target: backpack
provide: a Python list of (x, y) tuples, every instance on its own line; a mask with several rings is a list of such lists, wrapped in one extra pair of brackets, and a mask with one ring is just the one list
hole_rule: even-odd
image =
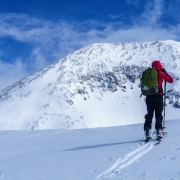
[(157, 70), (154, 68), (148, 68), (147, 70), (143, 71), (140, 85), (142, 94), (141, 93), (141, 97), (142, 95), (147, 96), (156, 94), (158, 91), (158, 83)]

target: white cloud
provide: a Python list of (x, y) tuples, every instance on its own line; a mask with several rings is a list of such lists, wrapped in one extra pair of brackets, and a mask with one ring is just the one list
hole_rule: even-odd
[(29, 72), (28, 72), (26, 68), (27, 68), (24, 62), (23, 63), (21, 59), (16, 59), (14, 63), (12, 64), (6, 62), (0, 61), (0, 90), (19, 80), (24, 77), (28, 75)]
[[(0, 88), (1, 89), (30, 73), (37, 70), (77, 49), (96, 42), (107, 42), (111, 43), (126, 42), (143, 41), (166, 40), (170, 39), (180, 41), (180, 27), (178, 24), (173, 26), (163, 27), (160, 21), (164, 11), (164, 0), (155, 0), (148, 4), (147, 4), (144, 12), (137, 18), (133, 20), (133, 25), (130, 26), (121, 22), (117, 21), (109, 23), (100, 22), (95, 20), (88, 20), (85, 22), (70, 23), (61, 21), (52, 21), (33, 17), (26, 14), (14, 14), (10, 13), (4, 14), (5, 13), (0, 14), (0, 37), (10, 37), (24, 43), (29, 43), (33, 48), (30, 56), (25, 59), (20, 59), (14, 58), (14, 62), (12, 64), (0, 62), (1, 83)], [(1, 53), (6, 49), (0, 49)]]
[(163, 14), (164, 8), (164, 1), (162, 0), (154, 0), (147, 4), (146, 5), (145, 11), (143, 12), (140, 18), (140, 23), (146, 24), (146, 26), (150, 26), (152, 27), (156, 26), (160, 23), (160, 19)]

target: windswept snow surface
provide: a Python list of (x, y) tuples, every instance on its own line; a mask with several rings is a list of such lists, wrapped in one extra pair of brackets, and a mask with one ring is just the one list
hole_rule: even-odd
[(45, 130), (23, 131), (0, 131), (0, 140), (1, 144), (0, 153), (0, 170), (5, 180), (88, 180), (140, 180), (142, 179), (147, 180), (176, 180), (180, 179), (180, 172), (179, 168), (180, 160), (180, 120), (167, 121), (166, 124), (168, 135), (158, 146), (153, 146), (153, 141), (141, 146), (140, 146), (143, 136), (143, 124), (115, 127), (98, 128), (74, 130)]

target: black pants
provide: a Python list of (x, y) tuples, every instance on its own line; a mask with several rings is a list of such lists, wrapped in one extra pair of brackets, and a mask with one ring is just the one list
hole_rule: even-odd
[(148, 96), (146, 97), (147, 113), (145, 116), (144, 130), (149, 129), (151, 129), (151, 126), (154, 112), (155, 110), (155, 117), (156, 121), (155, 126), (156, 129), (162, 129), (162, 123), (163, 115), (162, 117), (163, 107), (163, 96), (158, 94), (150, 96)]

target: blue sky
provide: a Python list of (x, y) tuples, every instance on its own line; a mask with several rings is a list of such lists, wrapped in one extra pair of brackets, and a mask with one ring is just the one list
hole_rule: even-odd
[(92, 43), (103, 42), (111, 43), (126, 42), (152, 41), (157, 40), (173, 40), (180, 41), (180, 22), (179, 18), (180, 0), (110, 0), (88, 0), (84, 1), (80, 0), (33, 0), (29, 1), (25, 0), (1, 0), (0, 7), (0, 90), (20, 79), (40, 69), (65, 56), (71, 52), (88, 45)]

